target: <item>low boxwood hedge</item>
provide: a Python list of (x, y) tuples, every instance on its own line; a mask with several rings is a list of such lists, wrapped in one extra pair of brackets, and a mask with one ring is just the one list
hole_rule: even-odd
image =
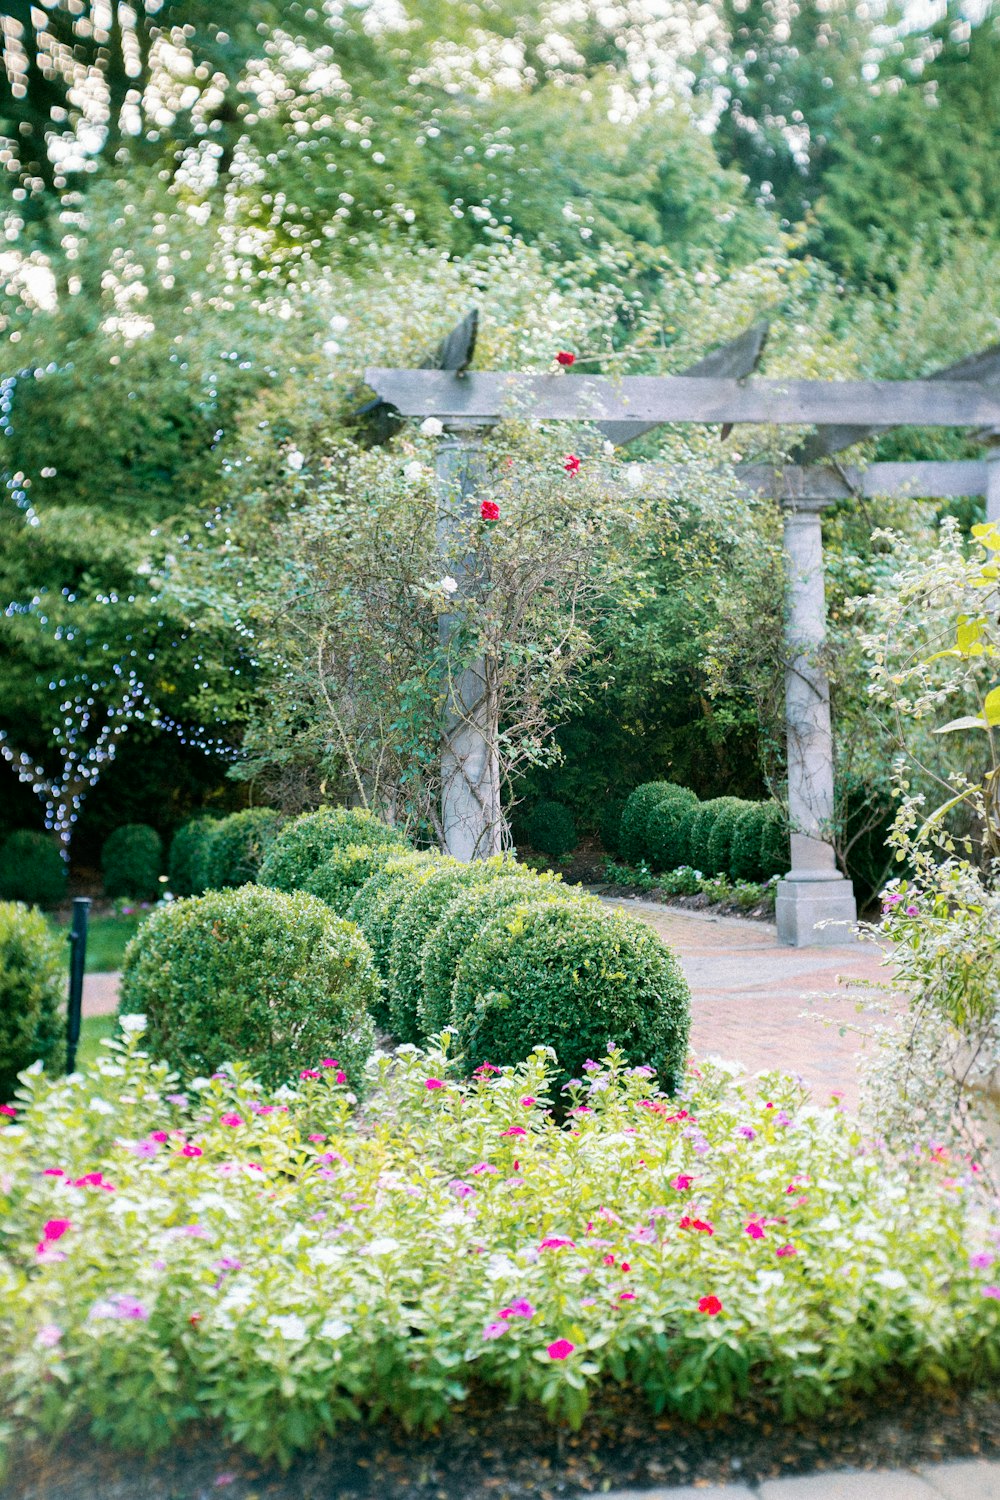
[(453, 1015), (457, 1043), (469, 1071), (486, 1062), (502, 1066), (522, 1057), (526, 1046), (552, 1046), (566, 1078), (581, 1077), (589, 1060), (601, 1057), (613, 1041), (632, 1064), (652, 1064), (668, 1090), (678, 1084), (685, 1062), (690, 1021), (688, 985), (672, 953), (648, 926), (588, 899), (524, 903), (495, 916), (473, 941), (458, 965), (453, 993)]
[(18, 1073), (39, 1060), (58, 1071), (64, 1059), (58, 1054), (65, 1041), (65, 1024), (62, 1013), (66, 989), (67, 962), (66, 943), (54, 935), (41, 913), (21, 903), (0, 902), (0, 1105), (7, 1104), (13, 1096)]
[(634, 864), (650, 860), (651, 852), (648, 841), (649, 821), (653, 808), (664, 799), (675, 799), (679, 795), (688, 799), (695, 796), (689, 790), (669, 781), (656, 781), (642, 784), (634, 789), (627, 799), (622, 812), (619, 835), (620, 852), (627, 861)]
[(219, 889), (234, 888), (256, 881), (262, 864), (282, 825), (282, 816), (274, 809), (261, 807), (241, 810), (211, 824), (199, 855), (198, 871), (202, 881), (202, 889)]
[(146, 824), (128, 824), (115, 829), (104, 842), (101, 859), (105, 895), (109, 898), (129, 898), (142, 901), (153, 901), (159, 896), (159, 879), (162, 863), (162, 841), (155, 829)]
[(678, 787), (676, 791), (662, 797), (652, 804), (648, 814), (645, 839), (650, 864), (653, 869), (669, 871), (689, 862), (686, 834), (686, 815), (700, 804), (695, 793), (686, 788)]
[(171, 841), (168, 859), (168, 889), (173, 896), (178, 897), (201, 894), (205, 888), (205, 878), (207, 874), (207, 850), (209, 838), (218, 820), (209, 815), (198, 815), (178, 827)]
[(267, 1085), (286, 1083), (324, 1057), (333, 1057), (354, 1084), (359, 1084), (375, 1035), (369, 1011), (378, 994), (378, 981), (369, 947), (356, 927), (335, 915), (321, 900), (305, 892), (286, 893), (257, 885), (179, 900), (154, 912), (127, 946), (120, 989), (120, 1013), (143, 1013), (147, 1019), (147, 1043), (154, 1055), (165, 1059), (186, 1078), (214, 1073), (224, 1062), (245, 1061)]
[(8, 837), (0, 848), (0, 898), (45, 907), (57, 905), (66, 895), (68, 869), (57, 844), (50, 834), (29, 830), (17, 830)]
[(558, 858), (572, 851), (579, 841), (575, 821), (570, 808), (563, 803), (552, 799), (541, 799), (526, 812), (521, 821), (525, 837), (532, 849), (553, 858)]
[(286, 824), (272, 845), (261, 866), (258, 877), (260, 883), (283, 890), (301, 889), (315, 869), (337, 849), (351, 844), (369, 847), (398, 846), (407, 842), (401, 834), (366, 810), (334, 808), (303, 815)]
[(728, 797), (717, 799), (718, 806), (709, 834), (707, 850), (707, 864), (702, 872), (708, 875), (732, 876), (733, 842), (739, 819), (752, 804), (736, 798)]
[(419, 1019), (423, 1036), (430, 1037), (452, 1023), (452, 995), (457, 967), (463, 955), (480, 931), (496, 916), (509, 907), (537, 900), (565, 899), (575, 894), (576, 888), (566, 886), (558, 875), (548, 871), (536, 873), (518, 865), (508, 873), (502, 873), (487, 884), (462, 889), (455, 895), (426, 939), (421, 952)]
[(359, 890), (372, 876), (382, 870), (391, 857), (409, 853), (404, 844), (369, 846), (350, 844), (334, 850), (324, 862), (315, 868), (302, 888), (324, 900), (338, 914), (345, 916)]

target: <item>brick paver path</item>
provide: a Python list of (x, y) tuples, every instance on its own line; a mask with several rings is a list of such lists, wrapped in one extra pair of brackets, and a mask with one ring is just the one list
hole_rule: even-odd
[(820, 1011), (841, 1021), (863, 1021), (849, 1000), (826, 1004), (813, 997), (835, 993), (859, 997), (858, 980), (887, 981), (880, 950), (872, 944), (856, 943), (836, 947), (797, 949), (779, 945), (773, 924), (693, 913), (651, 902), (615, 898), (610, 904), (631, 912), (654, 928), (677, 955), (692, 990), (692, 1049), (696, 1056), (714, 1054), (743, 1065), (750, 1073), (776, 1068), (799, 1075), (822, 1103), (832, 1090), (841, 1090), (848, 1107), (857, 1103), (856, 1058), (862, 1044), (857, 1034), (801, 1017), (804, 1010)]
[(604, 1500), (1000, 1500), (1000, 1463), (972, 1460), (926, 1466), (918, 1471), (902, 1470), (823, 1472), (819, 1474), (766, 1481), (760, 1484), (740, 1484), (609, 1491)]
[(117, 1008), (119, 977), (118, 972), (101, 972), (84, 975), (82, 1014), (85, 1018), (115, 1013)]

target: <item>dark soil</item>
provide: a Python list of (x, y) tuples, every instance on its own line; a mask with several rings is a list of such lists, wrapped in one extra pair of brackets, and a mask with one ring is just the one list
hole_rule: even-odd
[(334, 1441), (283, 1471), (242, 1456), (204, 1429), (152, 1459), (117, 1455), (84, 1439), (63, 1438), (53, 1452), (36, 1448), (16, 1455), (2, 1500), (259, 1500), (462, 1500), (579, 1497), (621, 1487), (736, 1481), (757, 1482), (782, 1475), (842, 1468), (910, 1467), (947, 1458), (1000, 1456), (1000, 1399), (982, 1392), (927, 1395), (899, 1388), (883, 1396), (866, 1398), (819, 1422), (785, 1425), (760, 1406), (718, 1425), (697, 1425), (651, 1416), (641, 1400), (616, 1392), (596, 1404), (579, 1434), (555, 1430), (537, 1415), (485, 1402), (471, 1404), (437, 1435), (415, 1438), (387, 1425), (343, 1431)]

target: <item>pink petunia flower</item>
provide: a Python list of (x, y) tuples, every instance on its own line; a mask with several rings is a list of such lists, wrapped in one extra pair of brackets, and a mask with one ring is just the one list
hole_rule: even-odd
[(442, 1081), (435, 1078), (426, 1079), (425, 1088), (431, 1091), (440, 1089), (444, 1087), (444, 1085)]
[(698, 1310), (704, 1314), (711, 1316), (717, 1316), (724, 1310), (721, 1301), (714, 1295), (702, 1296), (698, 1303)]
[(305, 1069), (300, 1071), (299, 1076), (301, 1080), (314, 1080), (320, 1077), (319, 1071), (314, 1069)]
[(312, 1143), (321, 1143), (325, 1141), (325, 1136), (322, 1134), (310, 1134), (308, 1137), (308, 1141)]
[(43, 1175), (59, 1178), (63, 1177), (66, 1175), (62, 1168), (48, 1168), (44, 1170)]
[(995, 1258), (992, 1252), (987, 1251), (975, 1252), (969, 1256), (969, 1264), (971, 1269), (986, 1269), (992, 1265)]
[(981, 1288), (981, 1295), (986, 1298), (996, 1300), (1000, 1300), (1000, 1287), (993, 1285), (988, 1285)]
[(624, 1291), (619, 1294), (618, 1299), (619, 1302), (626, 1302), (635, 1300), (635, 1293), (628, 1291)]
[(194, 1144), (189, 1142), (176, 1154), (185, 1158), (196, 1158), (201, 1157), (203, 1153), (200, 1147)]
[(792, 1244), (788, 1243), (777, 1248), (775, 1252), (776, 1256), (780, 1258), (794, 1256), (798, 1253), (796, 1249)]
[(555, 1361), (560, 1361), (568, 1358), (575, 1351), (575, 1345), (566, 1339), (559, 1339), (547, 1346), (547, 1352), (550, 1358)]
[(672, 1180), (670, 1186), (676, 1191), (680, 1192), (687, 1191), (691, 1187), (693, 1180), (693, 1176), (681, 1174)]
[(483, 1175), (485, 1174), (494, 1175), (498, 1174), (499, 1169), (495, 1166), (486, 1162), (479, 1162), (470, 1169), (470, 1175)]
[(220, 1116), (220, 1123), (225, 1126), (231, 1128), (237, 1128), (243, 1125), (244, 1121), (240, 1115), (233, 1113)]
[(765, 1238), (765, 1231), (764, 1226), (758, 1221), (752, 1220), (746, 1224), (744, 1232), (751, 1238), (755, 1240), (759, 1240)]
[(325, 1058), (320, 1061), (320, 1067), (326, 1069), (335, 1069), (340, 1067), (339, 1061), (331, 1058)]
[(527, 1135), (526, 1128), (519, 1126), (513, 1126), (501, 1133), (501, 1137), (523, 1137)]
[(17, 1115), (17, 1110), (11, 1105), (5, 1104), (0, 1106), (0, 1116), (15, 1119)]
[(535, 1308), (527, 1299), (521, 1298), (515, 1300), (506, 1308), (501, 1311), (500, 1318), (506, 1320), (513, 1317), (531, 1319), (535, 1314)]
[(523, 1107), (528, 1108), (532, 1107), (536, 1103), (536, 1099), (532, 1096), (525, 1096), (520, 1099), (520, 1103)]
[(550, 1237), (543, 1240), (539, 1246), (539, 1250), (561, 1250), (565, 1248), (576, 1248), (575, 1243), (570, 1239), (558, 1237)]

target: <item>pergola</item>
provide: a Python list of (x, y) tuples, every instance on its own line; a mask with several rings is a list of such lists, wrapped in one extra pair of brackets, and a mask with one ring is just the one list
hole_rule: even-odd
[[(791, 867), (777, 888), (776, 912), (779, 940), (799, 947), (847, 941), (842, 924), (857, 919), (852, 885), (838, 870), (829, 833), (834, 813), (833, 754), (829, 686), (822, 662), (826, 615), (821, 523), (823, 509), (851, 495), (927, 498), (985, 496), (987, 519), (1000, 522), (1000, 344), (918, 381), (832, 381), (751, 379), (766, 341), (767, 324), (757, 325), (678, 376), (601, 377), (559, 373), (469, 372), (477, 324), (475, 311), (462, 321), (421, 369), (369, 369), (364, 377), (382, 405), (403, 417), (440, 419), (444, 430), (438, 444), (439, 526), (441, 535), (471, 508), (482, 473), (481, 449), (485, 431), (504, 418), (593, 423), (612, 441), (621, 446), (665, 423), (723, 424), (747, 423), (813, 427), (816, 431), (792, 449), (783, 466), (735, 465), (738, 483), (778, 500), (783, 510), (787, 593), (785, 689)], [(502, 824), (495, 727), (483, 712), (484, 676), (474, 663), (453, 686), (442, 734), (442, 816), (449, 852), (465, 860), (497, 850)], [(833, 456), (876, 432), (901, 425), (975, 428), (989, 455), (981, 461), (913, 461), (842, 467)], [(649, 481), (665, 478), (666, 466), (652, 464)]]

